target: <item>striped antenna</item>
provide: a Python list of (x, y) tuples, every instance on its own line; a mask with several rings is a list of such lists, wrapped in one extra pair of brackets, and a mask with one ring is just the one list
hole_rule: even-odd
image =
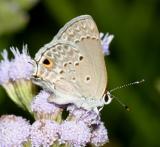
[(125, 104), (117, 97), (111, 94), (110, 93), (111, 98), (116, 100), (121, 106), (125, 108), (125, 110), (130, 111), (130, 108)]
[(125, 104), (117, 97), (110, 93), (112, 93), (112, 92), (117, 90), (120, 89), (125, 88), (130, 86), (139, 84), (145, 81), (143, 78), (142, 80), (138, 81), (137, 81), (130, 83), (120, 86), (117, 87), (113, 89), (108, 92), (107, 91), (108, 98), (109, 96), (111, 100), (114, 99), (123, 107), (128, 111), (130, 111), (130, 108)]
[(117, 90), (120, 89), (125, 88), (130, 86), (139, 84), (143, 82), (145, 82), (145, 80), (143, 78), (141, 81), (137, 81), (130, 83), (120, 86), (119, 86), (115, 88), (110, 90), (109, 92), (112, 93), (112, 92)]

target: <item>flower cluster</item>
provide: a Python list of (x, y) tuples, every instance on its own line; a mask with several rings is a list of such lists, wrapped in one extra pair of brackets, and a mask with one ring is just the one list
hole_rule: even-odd
[(56, 143), (61, 144), (68, 144), (74, 146), (84, 146), (89, 143), (99, 146), (104, 144), (109, 141), (108, 140), (107, 131), (105, 128), (103, 123), (101, 122), (100, 117), (97, 113), (93, 111), (89, 111), (79, 108), (78, 108), (74, 105), (68, 105), (67, 110), (69, 113), (66, 119), (60, 118), (59, 117), (62, 113), (63, 109), (58, 106), (54, 104), (48, 103), (47, 100), (49, 98), (50, 94), (43, 90), (36, 96), (35, 96), (31, 104), (31, 108), (35, 115), (37, 120), (32, 126), (31, 137), (31, 142), (39, 144), (39, 146), (42, 145), (47, 146), (52, 145), (56, 140)]
[[(39, 146), (48, 147), (70, 146), (77, 147), (84, 147), (89, 144), (89, 145), (100, 146), (104, 144), (109, 141), (108, 137), (107, 130), (101, 120), (100, 115), (93, 111), (89, 111), (81, 108), (77, 108), (75, 105), (71, 104), (63, 107), (59, 105), (53, 103), (49, 103), (48, 99), (51, 95), (48, 91), (42, 90), (35, 96), (36, 86), (32, 82), (31, 77), (33, 68), (32, 64), (32, 60), (27, 51), (27, 46), (23, 46), (22, 53), (16, 48), (12, 48), (10, 49), (14, 56), (14, 58), (10, 60), (8, 57), (8, 53), (5, 49), (2, 54), (3, 59), (0, 63), (0, 83), (4, 88), (11, 99), (19, 106), (30, 112), (30, 114), (34, 116), (35, 122), (31, 123), (24, 118), (13, 115), (2, 115), (0, 118), (0, 146), (5, 147), (15, 146), (18, 147), (41, 147)], [(108, 53), (109, 44), (114, 36), (105, 35), (107, 36), (102, 37), (102, 45), (104, 50), (104, 53)]]
[(27, 51), (27, 45), (23, 46), (22, 52), (21, 54), (17, 48), (10, 48), (10, 49), (14, 56), (14, 59), (9, 60), (8, 57), (8, 52), (5, 50), (3, 51), (1, 55), (2, 55), (3, 59), (0, 63), (0, 85), (2, 85), (7, 92), (10, 98), (19, 106), (30, 111), (29, 105), (33, 97), (34, 86), (32, 83), (31, 79), (31, 75), (33, 68), (33, 67), (31, 64), (32, 59), (31, 58), (28, 54)]

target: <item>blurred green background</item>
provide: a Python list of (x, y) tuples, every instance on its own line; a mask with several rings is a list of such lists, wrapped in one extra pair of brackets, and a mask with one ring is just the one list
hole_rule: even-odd
[[(115, 37), (110, 47), (111, 55), (106, 57), (106, 64), (108, 72), (108, 89), (114, 88), (120, 85), (138, 80), (145, 79), (146, 83), (118, 90), (113, 94), (120, 98), (125, 104), (129, 105), (131, 111), (129, 112), (125, 110), (114, 100), (110, 105), (104, 107), (102, 111), (102, 117), (108, 130), (110, 141), (110, 143), (104, 146), (111, 147), (156, 147), (160, 146), (160, 120), (159, 116), (160, 112), (160, 35), (160, 0), (83, 0), (79, 1), (73, 0), (6, 0), (0, 0), (0, 50), (7, 49), (11, 46), (16, 46), (21, 49), (23, 44), (27, 43), (29, 48), (30, 53), (33, 57), (40, 47), (52, 40), (53, 37), (57, 32), (66, 22), (75, 17), (84, 14), (90, 14), (96, 22), (100, 32), (109, 32), (115, 35)], [(25, 112), (16, 106), (7, 96), (4, 90), (0, 87), (0, 115), (5, 114), (11, 114), (22, 115), (28, 117)]]

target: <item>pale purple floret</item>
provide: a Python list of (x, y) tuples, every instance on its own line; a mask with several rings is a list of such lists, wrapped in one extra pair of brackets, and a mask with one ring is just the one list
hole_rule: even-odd
[(82, 121), (89, 126), (96, 124), (98, 124), (102, 121), (100, 121), (100, 116), (94, 111), (89, 111), (84, 109), (78, 108), (74, 105), (70, 105), (72, 106), (68, 106), (67, 110), (75, 117), (76, 121)]
[(24, 47), (23, 45), (22, 53), (19, 53), (21, 52), (17, 49), (19, 48), (15, 48), (13, 47), (9, 49), (12, 51), (12, 52), (14, 56), (14, 59), (12, 60), (10, 70), (9, 75), (12, 80), (23, 79), (27, 79), (28, 81), (31, 77), (31, 74), (33, 70), (32, 61), (31, 57), (28, 55), (27, 46), (26, 44)]
[(31, 127), (31, 142), (33, 147), (39, 147), (41, 146), (48, 147), (53, 144), (56, 140), (58, 140), (59, 124), (56, 123), (56, 122), (49, 120), (38, 120), (34, 122)]
[(3, 84), (9, 82), (10, 77), (9, 76), (9, 72), (11, 64), (8, 58), (8, 52), (5, 50), (3, 50), (3, 52), (1, 54), (3, 58), (3, 60), (1, 60), (0, 65), (0, 84)]
[(103, 52), (105, 55), (109, 55), (110, 54), (109, 47), (109, 46), (111, 42), (114, 37), (113, 35), (109, 35), (108, 33), (104, 35), (104, 33), (100, 33), (101, 43), (103, 48)]
[(52, 104), (47, 101), (47, 100), (50, 95), (49, 93), (43, 90), (41, 90), (39, 94), (35, 96), (31, 104), (31, 108), (33, 112), (44, 113), (48, 113), (50, 114), (55, 112), (59, 109), (56, 105), (52, 103)]
[(92, 132), (91, 143), (95, 145), (96, 146), (101, 146), (108, 142), (109, 142), (107, 130), (102, 122), (101, 124), (100, 124), (96, 126), (95, 127), (94, 131)]
[(68, 143), (75, 147), (80, 146), (84, 146), (88, 143), (90, 142), (91, 134), (90, 130), (84, 122), (78, 121), (79, 122), (75, 121), (65, 121), (61, 124), (60, 135), (61, 140), (60, 138), (61, 143)]
[(30, 132), (30, 126), (29, 122), (28, 122), (24, 119), (22, 117), (18, 117), (14, 115), (4, 115), (0, 117), (0, 146), (3, 147), (7, 147), (14, 146), (18, 147), (22, 146), (22, 144), (28, 141)]

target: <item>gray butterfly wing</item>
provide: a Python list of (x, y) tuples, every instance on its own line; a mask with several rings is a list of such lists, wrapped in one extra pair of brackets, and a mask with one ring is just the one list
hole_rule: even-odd
[[(55, 37), (54, 39), (69, 42), (74, 45), (76, 45), (77, 48), (81, 55), (79, 57), (79, 66), (76, 67), (76, 72), (77, 86), (78, 84), (80, 88), (81, 86), (81, 92), (85, 97), (89, 98), (101, 98), (103, 95), (106, 88), (107, 82), (107, 74), (105, 65), (104, 56), (102, 52), (102, 47), (99, 35), (99, 32), (95, 23), (91, 16), (87, 15), (84, 15), (77, 17), (68, 22), (58, 33)], [(81, 60), (80, 62), (80, 58), (84, 58)]]
[[(85, 98), (100, 99), (103, 95), (106, 88), (107, 82), (107, 76), (102, 48), (97, 27), (93, 20), (90, 16), (86, 15), (85, 16), (81, 16), (74, 19), (67, 23), (59, 32), (51, 42), (40, 49), (36, 55), (35, 60), (37, 63), (37, 68), (35, 68), (35, 74), (42, 79), (38, 83), (45, 88), (50, 90), (54, 93), (56, 98), (52, 101), (59, 103), (57, 104), (73, 103), (77, 104), (79, 99)], [(52, 64), (45, 66), (44, 63), (45, 59), (48, 59)]]

